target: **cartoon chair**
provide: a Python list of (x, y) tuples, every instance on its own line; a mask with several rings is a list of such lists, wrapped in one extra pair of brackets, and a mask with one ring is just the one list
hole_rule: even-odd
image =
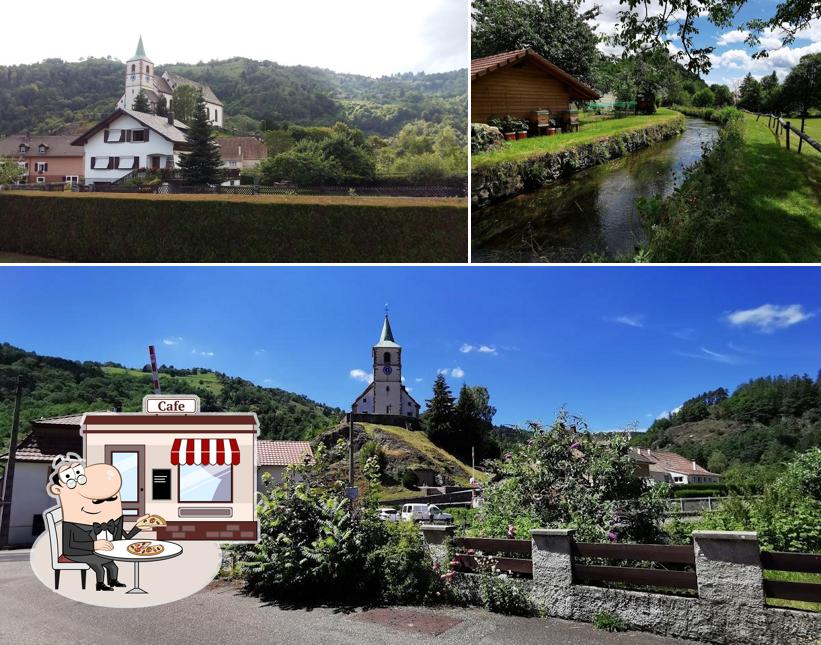
[(62, 511), (60, 507), (57, 507), (45, 513), (46, 522), (50, 545), (51, 555), (51, 562), (54, 573), (54, 586), (55, 590), (59, 589), (60, 573), (64, 570), (80, 570), (82, 590), (86, 588), (86, 575), (89, 565), (84, 563), (75, 562), (66, 557), (62, 553), (61, 537), (62, 531)]

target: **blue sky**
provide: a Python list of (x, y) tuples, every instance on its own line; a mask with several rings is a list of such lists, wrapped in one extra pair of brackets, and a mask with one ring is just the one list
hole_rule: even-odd
[[(814, 21), (791, 46), (782, 48), (777, 33), (767, 32), (761, 42), (772, 51), (767, 59), (752, 60), (752, 54), (757, 50), (747, 47), (743, 41), (746, 35), (737, 28), (752, 18), (772, 17), (778, 2), (774, 0), (749, 0), (736, 17), (732, 28), (717, 28), (705, 18), (697, 18), (696, 25), (701, 33), (693, 40), (696, 47), (714, 46), (712, 71), (705, 79), (709, 83), (723, 83), (733, 88), (748, 72), (759, 78), (776, 70), (781, 81), (804, 54), (821, 52), (821, 21)], [(618, 0), (585, 0), (585, 6), (599, 5), (602, 12), (596, 22), (598, 26), (597, 33), (610, 35), (618, 19), (618, 12), (623, 8)], [(672, 46), (680, 46), (680, 41), (674, 40)], [(651, 8), (660, 6), (651, 2)], [(676, 30), (673, 24), (671, 32)]]
[(463, 382), (488, 386), (500, 423), (521, 423), (533, 419), (550, 420), (561, 405), (584, 417), (598, 430), (620, 428), (636, 420), (641, 428), (694, 394), (720, 386), (731, 388), (753, 377), (773, 374), (816, 373), (821, 366), (821, 269), (796, 267), (636, 268), (485, 267), (147, 268), (19, 267), (0, 270), (0, 340), (40, 353), (81, 360), (114, 361), (133, 367), (147, 363), (147, 345), (156, 344), (160, 362), (181, 367), (202, 366), (299, 393), (340, 407), (349, 405), (365, 384), (357, 370), (370, 371), (370, 346), (378, 340), (385, 303), (389, 304), (393, 331), (403, 350), (406, 384), (423, 406), (438, 370), (447, 370), (449, 384), (456, 390)]

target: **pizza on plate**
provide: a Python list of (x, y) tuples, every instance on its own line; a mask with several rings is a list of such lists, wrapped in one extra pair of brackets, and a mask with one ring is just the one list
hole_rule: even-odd
[(137, 528), (150, 528), (163, 527), (167, 526), (166, 520), (162, 517), (155, 514), (151, 514), (146, 517), (142, 520), (136, 523)]
[(140, 556), (154, 556), (164, 552), (164, 546), (160, 544), (154, 544), (148, 541), (139, 541), (128, 545), (127, 550), (130, 554)]

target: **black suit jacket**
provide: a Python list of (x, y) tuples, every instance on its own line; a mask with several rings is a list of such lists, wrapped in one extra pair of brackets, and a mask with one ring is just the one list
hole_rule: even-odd
[[(94, 553), (94, 542), (101, 538), (95, 533), (93, 525), (62, 521), (62, 528), (63, 539), (62, 544), (63, 554), (69, 558), (73, 555), (88, 555)], [(136, 526), (126, 533), (123, 528), (123, 517), (114, 520), (115, 529), (112, 535), (112, 540), (130, 539), (141, 530)]]

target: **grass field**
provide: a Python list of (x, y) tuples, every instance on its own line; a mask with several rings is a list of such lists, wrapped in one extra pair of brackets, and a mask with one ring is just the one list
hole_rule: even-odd
[(48, 198), (67, 198), (83, 200), (105, 200), (109, 199), (142, 200), (157, 202), (214, 202), (268, 204), (309, 205), (328, 205), (384, 207), (396, 206), (407, 207), (451, 206), (456, 205), (467, 207), (467, 200), (463, 198), (425, 198), (366, 196), (357, 197), (343, 196), (275, 195), (236, 195), (190, 194), (161, 195), (141, 193), (85, 193), (18, 191), (11, 190), (2, 192), (3, 195), (21, 195)]
[[(805, 121), (805, 133), (817, 141), (821, 142), (821, 117), (809, 118)], [(802, 145), (801, 155), (805, 154), (811, 157), (821, 157), (821, 152), (806, 144)], [(792, 126), (800, 129), (800, 118), (784, 118), (785, 121), (789, 120)], [(781, 133), (779, 137), (779, 141), (782, 146), (786, 146), (786, 138), (785, 133)], [(797, 149), (798, 141), (791, 136), (790, 145), (791, 143), (791, 150)]]
[(590, 143), (623, 132), (638, 130), (654, 125), (668, 124), (681, 117), (680, 113), (661, 107), (656, 114), (631, 116), (618, 119), (611, 119), (582, 124), (578, 132), (566, 133), (553, 136), (541, 136), (505, 143), (502, 149), (474, 155), (472, 159), (473, 169), (509, 161), (518, 161), (546, 153), (554, 153), (576, 145)]
[[(821, 574), (773, 571), (765, 570), (763, 578), (771, 580), (779, 580), (795, 582), (821, 583)], [(816, 612), (821, 612), (821, 603), (815, 603), (800, 601), (767, 598), (767, 605)]]
[(737, 260), (756, 262), (809, 262), (821, 260), (821, 157), (797, 154), (778, 145), (775, 135), (769, 129), (766, 122), (745, 113), (744, 131), (745, 153), (739, 175), (737, 212), (740, 219), (736, 228), (739, 248), (744, 250), (746, 256)]
[[(190, 386), (207, 390), (217, 395), (222, 389), (222, 385), (218, 380), (216, 373), (209, 372), (194, 375), (173, 377), (179, 381), (183, 381)], [(106, 374), (135, 376), (150, 379), (150, 374), (139, 370), (107, 366), (102, 368)], [(168, 381), (171, 377), (163, 374), (159, 374), (161, 387), (164, 381)]]

